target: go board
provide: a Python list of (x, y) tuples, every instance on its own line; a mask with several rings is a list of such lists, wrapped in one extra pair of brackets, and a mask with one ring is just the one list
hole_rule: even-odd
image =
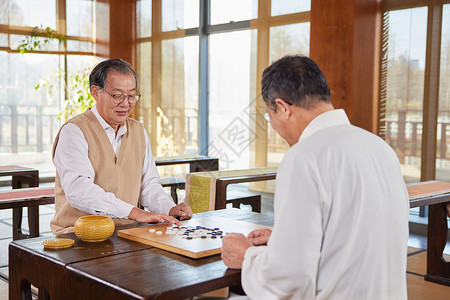
[[(182, 226), (176, 230), (170, 224), (166, 223), (121, 230), (117, 232), (118, 236), (124, 238), (152, 246), (175, 253), (193, 258), (200, 258), (215, 255), (221, 253), (222, 242), (221, 237), (229, 233), (241, 233), (245, 235), (256, 229), (271, 228), (269, 227), (237, 220), (213, 216), (194, 219), (182, 221)], [(193, 233), (185, 234), (188, 230)]]

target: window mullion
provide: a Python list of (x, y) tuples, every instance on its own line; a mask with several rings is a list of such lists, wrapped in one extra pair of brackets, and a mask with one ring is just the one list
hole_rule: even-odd
[(423, 120), (422, 146), (421, 159), (421, 181), (435, 179), (436, 163), (436, 148), (439, 94), (439, 81), (440, 63), (441, 41), (442, 19), (442, 4), (437, 3), (441, 1), (433, 1), (428, 7), (427, 41), (426, 50), (425, 76), (424, 89)]
[(208, 155), (209, 133), (209, 66), (209, 37), (207, 33), (210, 22), (210, 0), (200, 0), (199, 26), (198, 30), (199, 38), (199, 122), (198, 126), (199, 130), (199, 146), (200, 154), (204, 155)]

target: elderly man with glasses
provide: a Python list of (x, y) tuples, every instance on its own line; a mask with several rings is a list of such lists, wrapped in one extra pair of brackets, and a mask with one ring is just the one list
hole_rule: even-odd
[[(129, 117), (136, 103), (139, 99), (137, 74), (127, 62), (119, 59), (111, 59), (99, 63), (90, 74), (90, 91), (96, 102), (92, 108), (73, 118), (63, 125), (55, 139), (53, 150), (53, 160), (56, 167), (55, 196), (55, 215), (50, 225), (54, 235), (73, 231), (74, 222), (81, 216), (89, 214), (109, 215), (118, 226), (136, 222), (167, 222), (182, 225), (175, 217), (186, 219), (192, 217), (192, 211), (189, 206), (183, 203), (176, 205), (158, 182), (159, 177), (152, 154), (148, 137), (143, 125)], [(139, 202), (146, 210), (138, 208)]]

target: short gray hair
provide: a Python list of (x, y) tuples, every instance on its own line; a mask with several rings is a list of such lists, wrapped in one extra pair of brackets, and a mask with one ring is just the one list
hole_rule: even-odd
[(102, 89), (104, 89), (110, 71), (114, 70), (122, 74), (133, 74), (135, 78), (136, 86), (136, 90), (138, 87), (138, 77), (135, 71), (129, 63), (121, 59), (110, 59), (101, 62), (95, 66), (91, 73), (89, 77), (90, 87), (94, 85), (98, 86)]

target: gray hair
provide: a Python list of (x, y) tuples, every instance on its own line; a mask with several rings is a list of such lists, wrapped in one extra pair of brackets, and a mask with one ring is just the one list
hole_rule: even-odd
[(308, 57), (299, 55), (294, 55), (290, 56), (286, 56), (276, 61), (266, 69), (263, 73), (261, 82), (262, 96), (267, 106), (276, 109), (275, 100), (278, 98), (283, 99), (286, 103), (310, 110), (320, 101), (331, 103), (330, 96), (330, 91), (326, 80), (318, 65)]
[(101, 62), (95, 66), (91, 73), (89, 77), (90, 87), (94, 85), (98, 86), (102, 89), (104, 89), (110, 71), (114, 70), (122, 74), (133, 74), (135, 78), (136, 86), (136, 90), (138, 87), (138, 77), (135, 71), (129, 63), (121, 59), (110, 59)]

